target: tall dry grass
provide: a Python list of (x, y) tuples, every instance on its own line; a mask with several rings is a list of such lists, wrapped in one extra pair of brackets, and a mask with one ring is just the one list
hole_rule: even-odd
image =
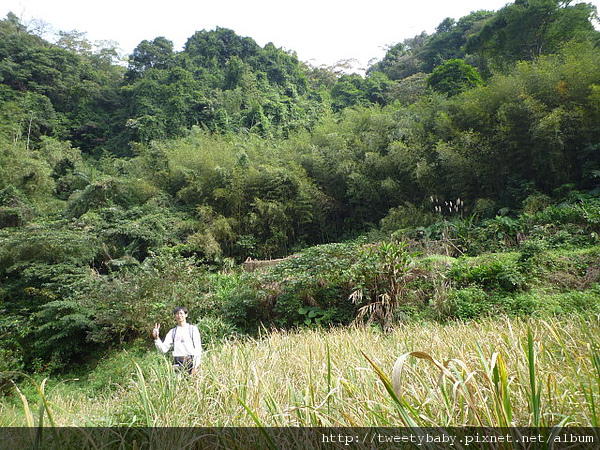
[[(205, 354), (199, 376), (192, 379), (175, 377), (168, 361), (153, 366), (137, 360), (129, 383), (111, 395), (90, 399), (70, 391), (68, 382), (45, 393), (44, 408), (52, 413), (52, 422), (58, 426), (88, 426), (93, 425), (171, 427), (204, 426), (341, 426), (364, 427), (403, 426), (550, 426), (558, 425), (598, 426), (600, 393), (600, 319), (572, 317), (567, 319), (489, 319), (476, 322), (446, 324), (416, 323), (398, 326), (388, 334), (366, 328), (347, 328), (291, 332), (271, 331), (258, 339), (226, 342)], [(2, 426), (26, 426), (21, 409), (4, 405)]]

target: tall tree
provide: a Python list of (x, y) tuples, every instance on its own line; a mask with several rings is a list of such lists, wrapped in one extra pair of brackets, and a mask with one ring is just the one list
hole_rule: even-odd
[(130, 81), (140, 77), (149, 69), (155, 68), (158, 69), (167, 69), (172, 65), (174, 55), (172, 42), (164, 37), (157, 37), (152, 41), (144, 40), (134, 49), (129, 62), (129, 70), (126, 76)]
[(420, 57), (421, 52), (427, 43), (428, 36), (424, 31), (422, 33), (412, 38), (405, 39), (403, 42), (393, 45), (386, 53), (383, 59), (372, 66), (368, 69), (367, 74), (374, 72), (383, 72), (392, 80), (399, 80), (423, 71), (423, 63)]
[(461, 59), (452, 59), (435, 68), (428, 79), (428, 84), (436, 91), (452, 96), (456, 95), (470, 88), (482, 85), (483, 82), (478, 72), (474, 67), (467, 64)]
[(423, 61), (422, 66), (423, 71), (430, 73), (436, 67), (448, 60), (453, 59), (466, 59), (466, 55), (464, 46), (471, 35), (477, 32), (483, 25), (494, 13), (489, 11), (482, 10), (473, 12), (468, 15), (461, 18), (457, 21), (451, 18), (447, 18), (439, 24), (434, 34), (430, 36), (419, 55), (419, 58)]
[(596, 9), (593, 5), (585, 3), (574, 3), (570, 0), (517, 0), (498, 11), (482, 28), (479, 32), (469, 38), (465, 48), (468, 53), (481, 53), (493, 59), (496, 65), (501, 67), (519, 60), (527, 60), (532, 61), (537, 57), (544, 54), (555, 53), (565, 41), (573, 39), (585, 39), (598, 34), (594, 29), (591, 20), (596, 13)]

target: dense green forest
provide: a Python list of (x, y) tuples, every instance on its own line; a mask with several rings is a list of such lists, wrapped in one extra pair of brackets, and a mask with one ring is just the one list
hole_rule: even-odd
[[(492, 311), (526, 315), (544, 309), (554, 313), (600, 310), (600, 42), (595, 6), (556, 0), (518, 0), (497, 11), (477, 11), (458, 19), (445, 19), (432, 34), (423, 33), (395, 45), (363, 75), (307, 65), (272, 43), (263, 46), (226, 28), (197, 31), (179, 51), (164, 36), (142, 41), (123, 64), (111, 46), (94, 45), (80, 32), (60, 32), (52, 42), (36, 35), (12, 13), (0, 22), (0, 371), (29, 370), (50, 371), (93, 361), (112, 347), (148, 338), (149, 324), (169, 321), (168, 310), (176, 304), (187, 304), (197, 317), (207, 340), (266, 327), (316, 326), (370, 320), (387, 329), (394, 320), (416, 317), (440, 320), (475, 318)], [(268, 271), (245, 272), (240, 265), (247, 259), (286, 258)]]

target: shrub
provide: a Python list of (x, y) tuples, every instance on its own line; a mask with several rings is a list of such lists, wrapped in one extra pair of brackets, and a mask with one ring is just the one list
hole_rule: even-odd
[(204, 349), (215, 346), (218, 342), (236, 335), (236, 330), (233, 325), (227, 322), (220, 317), (205, 316), (195, 322), (199, 329), (201, 336), (203, 348)]
[(515, 301), (528, 306), (527, 311), (540, 315), (586, 314), (587, 315), (600, 313), (600, 285), (596, 285), (594, 288), (584, 291), (571, 291), (555, 293), (544, 292), (524, 293), (520, 294), (515, 297)]
[(527, 239), (521, 243), (520, 250), (519, 263), (523, 271), (528, 273), (531, 276), (536, 274), (540, 271), (539, 262), (541, 256), (549, 247), (548, 243), (542, 239)]
[(525, 214), (534, 214), (543, 210), (551, 205), (551, 199), (547, 195), (539, 194), (533, 194), (529, 196), (523, 201), (522, 208), (522, 212)]
[(450, 316), (461, 319), (473, 319), (489, 315), (502, 314), (510, 316), (518, 316), (529, 315), (538, 312), (543, 312), (545, 307), (538, 297), (533, 294), (527, 292), (523, 293), (511, 294), (490, 293), (477, 286), (471, 286), (466, 288), (458, 290), (452, 292), (449, 297), (451, 308)]
[(163, 359), (163, 355), (156, 351), (148, 351), (148, 345), (146, 341), (139, 341), (137, 345), (124, 347), (106, 352), (104, 356), (96, 362), (92, 369), (85, 377), (80, 377), (86, 380), (81, 385), (82, 390), (88, 395), (94, 396), (104, 394), (108, 391), (112, 391), (126, 388), (136, 370), (134, 365), (139, 364), (145, 367), (156, 365)]
[(234, 289), (225, 294), (223, 303), (221, 307), (223, 318), (241, 332), (255, 333), (258, 329), (261, 323), (266, 323), (270, 318), (270, 313), (269, 309), (262, 300), (265, 296), (265, 293), (246, 285), (240, 284)]
[(456, 261), (449, 272), (450, 277), (457, 283), (458, 287), (467, 287), (475, 285), (489, 291), (498, 291), (510, 293), (523, 289), (526, 285), (526, 276), (521, 272), (516, 254), (495, 254), (474, 258), (461, 258)]
[(0, 271), (13, 271), (33, 263), (42, 263), (49, 264), (68, 263), (75, 266), (86, 265), (92, 262), (101, 248), (99, 240), (94, 236), (63, 221), (51, 221), (46, 223), (40, 223), (8, 233), (0, 233)]
[(81, 191), (74, 192), (69, 199), (65, 214), (70, 217), (78, 217), (82, 215), (87, 211), (116, 206), (126, 209), (142, 205), (149, 201), (153, 197), (159, 195), (159, 190), (147, 181), (141, 180), (122, 180), (108, 177), (88, 185)]
[(12, 316), (2, 316), (0, 319), (0, 340), (1, 344), (0, 351), (0, 395), (8, 392), (12, 389), (11, 379), (16, 378), (14, 373), (11, 372), (24, 370), (24, 357), (22, 344), (22, 340), (24, 336), (21, 317)]
[(452, 315), (457, 318), (462, 319), (471, 319), (479, 317), (491, 311), (492, 303), (489, 298), (489, 294), (485, 292), (482, 288), (476, 286), (472, 286), (466, 288), (454, 291), (450, 296), (450, 301), (452, 305)]
[(33, 209), (23, 194), (11, 185), (10, 185), (5, 188), (0, 190), (0, 228), (19, 227), (23, 225), (33, 217)]
[(357, 262), (360, 244), (355, 242), (330, 244), (311, 247), (280, 262), (261, 275), (257, 275), (257, 280), (262, 290), (261, 297), (263, 304), (272, 305), (273, 320), (281, 326), (290, 326), (303, 323), (306, 318), (299, 311), (304, 307), (315, 307), (325, 311), (323, 321), (334, 323), (349, 323), (356, 315), (356, 306), (352, 304), (348, 298), (351, 291), (352, 266)]
[(585, 197), (581, 198), (576, 198), (571, 201), (549, 206), (541, 211), (530, 216), (533, 223), (540, 224), (576, 224), (585, 227), (591, 231), (600, 232), (600, 198), (592, 198)]
[(51, 360), (54, 367), (59, 367), (85, 355), (89, 355), (95, 349), (86, 339), (87, 334), (93, 327), (92, 315), (94, 311), (72, 300), (55, 300), (45, 304), (32, 316), (32, 324), (38, 325), (33, 327), (30, 336), (35, 342), (35, 353), (44, 356), (46, 360)]
[(355, 284), (351, 296), (352, 300), (361, 306), (357, 318), (367, 317), (369, 322), (373, 320), (379, 323), (385, 330), (391, 326), (395, 310), (399, 305), (407, 302), (407, 286), (416, 279), (417, 275), (416, 267), (414, 258), (416, 254), (410, 254), (407, 243), (381, 242), (374, 245), (366, 246), (360, 254), (360, 258), (353, 267), (353, 276), (350, 280)]
[(166, 254), (159, 254), (146, 259), (143, 264), (126, 267), (119, 272), (110, 276), (94, 276), (75, 286), (73, 299), (93, 311), (94, 330), (87, 336), (91, 341), (104, 344), (130, 341), (143, 336), (147, 336), (153, 323), (160, 323), (168, 329), (172, 322), (171, 312), (174, 307), (184, 305), (189, 309), (192, 317), (201, 309), (202, 295), (205, 291), (207, 268), (195, 266), (195, 260)]

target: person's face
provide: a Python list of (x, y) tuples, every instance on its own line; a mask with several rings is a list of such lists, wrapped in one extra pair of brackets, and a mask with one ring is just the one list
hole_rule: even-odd
[(183, 310), (180, 310), (175, 313), (175, 318), (178, 324), (182, 325), (182, 324), (186, 323), (187, 315)]

